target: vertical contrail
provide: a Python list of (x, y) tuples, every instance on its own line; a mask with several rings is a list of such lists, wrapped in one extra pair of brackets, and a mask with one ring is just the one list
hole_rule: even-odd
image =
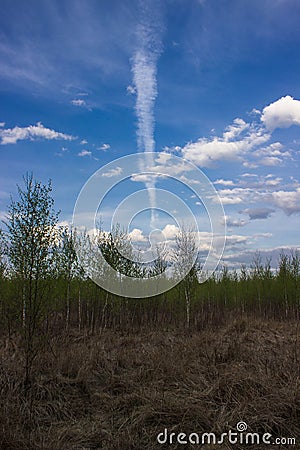
[[(136, 91), (136, 113), (138, 120), (137, 138), (138, 150), (145, 152), (155, 152), (154, 128), (155, 124), (154, 113), (154, 107), (157, 94), (157, 63), (161, 48), (161, 43), (160, 39), (161, 31), (160, 15), (158, 12), (160, 2), (156, 0), (150, 0), (143, 3), (140, 0), (140, 7), (141, 13), (140, 22), (137, 28), (137, 47), (133, 59), (133, 80)], [(149, 193), (149, 198), (151, 209), (151, 226), (154, 228), (156, 199), (155, 190), (155, 179), (146, 182), (146, 187)], [(153, 156), (149, 154), (146, 158), (146, 166), (141, 167), (142, 171), (154, 165)]]

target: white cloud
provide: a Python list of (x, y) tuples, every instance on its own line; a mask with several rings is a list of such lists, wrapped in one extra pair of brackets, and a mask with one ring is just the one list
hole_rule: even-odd
[(174, 239), (178, 233), (179, 232), (179, 228), (173, 224), (167, 224), (162, 231), (163, 234), (167, 240)]
[[(179, 233), (179, 227), (173, 224), (167, 224), (161, 231), (166, 241), (173, 241), (178, 233)], [(138, 228), (134, 228), (129, 234), (129, 236), (132, 242), (144, 242), (148, 241), (148, 236), (144, 235), (142, 230)]]
[(181, 151), (181, 147), (177, 145), (178, 146), (171, 146), (173, 147), (165, 146), (164, 145), (163, 150), (164, 152), (177, 153)]
[(179, 175), (179, 180), (183, 182), (184, 183), (188, 184), (188, 186), (193, 185), (198, 185), (200, 184), (199, 180), (190, 178), (185, 177), (187, 176), (182, 175), (180, 177)]
[[(162, 235), (164, 235), (159, 238), (160, 241), (165, 242), (172, 245), (174, 242), (175, 237), (176, 237), (179, 232), (179, 227), (173, 224), (167, 224), (161, 231)], [(138, 228), (134, 228), (129, 234), (129, 236), (132, 242), (147, 242), (149, 238), (148, 236), (144, 234), (142, 230)]]
[(288, 95), (272, 103), (264, 108), (261, 119), (265, 125), (267, 129), (272, 130), (276, 128), (286, 128), (292, 125), (300, 125), (300, 101), (295, 99)]
[[(273, 166), (281, 164), (285, 158), (291, 158), (290, 152), (285, 150), (280, 142), (275, 142), (267, 146), (260, 148), (258, 147), (269, 141), (273, 130), (278, 127), (287, 127), (294, 124), (300, 125), (300, 101), (296, 100), (288, 95), (269, 105), (264, 108), (262, 113), (257, 110), (253, 110), (253, 114), (261, 117), (255, 117), (252, 123), (248, 123), (240, 118), (234, 119), (233, 123), (227, 127), (221, 136), (212, 136), (209, 138), (202, 137), (197, 141), (186, 144), (181, 150), (183, 156), (201, 167), (212, 167), (216, 162), (221, 160), (228, 161), (242, 161), (244, 166), (250, 168), (256, 168), (260, 165)], [(259, 161), (254, 161), (250, 159), (254, 157), (259, 159)], [(251, 149), (255, 151), (250, 153)]]
[(221, 202), (225, 205), (230, 205), (239, 204), (243, 202), (248, 202), (253, 200), (257, 200), (257, 195), (258, 195), (257, 191), (254, 190), (250, 188), (234, 188), (232, 189), (224, 189), (218, 190), (218, 192)]
[(79, 157), (90, 156), (92, 155), (92, 152), (88, 150), (84, 149), (86, 150), (83, 150), (80, 152), (78, 154)]
[(188, 184), (193, 185), (199, 184), (199, 180), (189, 178), (182, 174), (189, 172), (193, 169), (190, 164), (183, 160), (179, 160), (179, 162), (174, 164), (174, 161), (171, 154), (163, 153), (158, 153), (154, 160), (152, 165), (152, 160), (143, 168), (141, 168), (141, 173), (136, 173), (132, 174), (131, 180), (136, 181), (148, 183), (155, 183), (158, 178), (174, 177), (178, 179), (184, 183), (190, 183)]
[(128, 85), (126, 89), (126, 90), (128, 94), (132, 95), (136, 94), (136, 88), (134, 86), (130, 85)]
[(56, 140), (72, 140), (76, 139), (76, 137), (47, 128), (46, 129), (40, 121), (35, 125), (30, 125), (27, 127), (16, 127), (9, 129), (0, 130), (1, 144), (3, 145), (10, 144), (14, 144), (20, 140), (33, 140), (37, 139)]
[(134, 228), (128, 235), (132, 242), (146, 242), (147, 240), (147, 238), (143, 235), (143, 231), (137, 228)]
[(174, 160), (169, 161), (171, 157), (171, 155), (164, 153), (160, 153), (156, 159), (154, 165), (147, 167), (147, 170), (165, 175), (176, 176), (188, 172), (192, 170), (191, 166), (184, 161), (180, 161), (176, 164), (174, 164)]
[(277, 157), (272, 156), (268, 156), (268, 157), (263, 158), (259, 161), (260, 165), (269, 166), (277, 166), (281, 164), (282, 164), (282, 159)]
[(187, 144), (182, 150), (184, 157), (194, 162), (202, 167), (210, 167), (215, 160), (224, 159), (236, 159), (241, 151), (241, 147), (238, 143), (234, 142), (224, 142), (224, 140), (219, 138), (214, 138), (210, 141), (211, 140), (205, 138), (201, 138), (196, 142)]
[(81, 139), (80, 145), (85, 145), (89, 142), (85, 139), (83, 139), (82, 141)]
[(226, 237), (226, 247), (227, 249), (231, 247), (233, 247), (237, 245), (245, 244), (248, 242), (249, 238), (249, 236), (239, 235), (230, 235)]
[(106, 143), (103, 144), (99, 147), (96, 149), (105, 151), (111, 148), (110, 144)]
[(248, 224), (249, 222), (247, 220), (243, 219), (235, 219), (229, 216), (226, 216), (226, 225), (229, 227), (242, 227)]
[(273, 204), (281, 209), (288, 215), (292, 215), (292, 214), (300, 212), (300, 188), (298, 188), (294, 191), (284, 191), (282, 190), (274, 192), (271, 195), (271, 200)]
[(254, 155), (258, 157), (265, 156), (281, 156), (283, 152), (281, 150), (283, 149), (283, 145), (279, 142), (275, 142), (265, 147), (263, 147), (259, 149), (254, 152)]
[(243, 119), (237, 118), (233, 120), (233, 124), (228, 126), (223, 134), (223, 139), (226, 141), (230, 141), (238, 137), (242, 132), (250, 127), (250, 124), (246, 123)]
[(171, 154), (165, 153), (159, 153), (157, 157), (156, 156), (155, 161), (156, 163), (164, 165), (165, 164), (169, 161), (170, 161), (171, 157), (172, 157)]
[[(272, 263), (276, 265), (281, 253), (288, 253), (293, 250), (295, 251), (299, 251), (299, 246), (289, 245), (290, 246), (270, 247), (272, 248), (249, 249), (228, 254), (223, 255), (223, 259), (232, 266), (237, 266), (235, 267), (240, 268), (241, 264), (245, 264), (249, 267), (253, 263), (253, 259), (254, 259), (258, 250), (261, 255), (264, 261), (270, 258)], [(272, 236), (266, 235), (264, 236), (260, 235), (255, 236), (259, 239), (261, 237), (269, 238)]]
[[(279, 177), (275, 177), (277, 178), (270, 178), (265, 181), (265, 184), (268, 186), (275, 186), (279, 185), (282, 181), (283, 179)], [(266, 178), (268, 178), (267, 176)]]
[(121, 174), (122, 174), (123, 170), (121, 167), (118, 167), (114, 168), (105, 173), (102, 174), (103, 177), (111, 178), (112, 177), (117, 176)]
[[(173, 241), (178, 234), (179, 232), (179, 227), (173, 224), (167, 224), (161, 231), (166, 241)], [(144, 242), (148, 241), (148, 236), (145, 236), (142, 230), (138, 228), (134, 228), (129, 234), (131, 241), (136, 242)]]
[(234, 186), (234, 182), (232, 180), (216, 179), (218, 180), (214, 181), (214, 184), (217, 184), (227, 186)]
[(132, 174), (131, 179), (131, 181), (137, 182), (150, 183), (155, 183), (158, 178), (164, 178), (164, 175), (159, 174), (155, 174), (144, 173), (140, 174)]
[[(250, 219), (268, 218), (274, 211), (271, 207), (276, 207), (280, 209), (288, 215), (300, 212), (300, 188), (298, 184), (295, 186), (295, 190), (290, 190), (292, 185), (286, 185), (284, 191), (283, 184), (283, 179), (280, 177), (275, 177), (271, 174), (264, 177), (259, 177), (259, 179), (250, 184), (247, 182), (246, 187), (238, 187), (218, 190), (219, 197), (223, 204), (224, 205), (236, 205), (244, 203), (248, 207), (240, 212), (248, 214)], [(274, 192), (274, 187), (282, 186), (282, 188)], [(254, 206), (250, 208), (248, 205), (254, 205), (259, 203), (259, 206)], [(266, 206), (260, 206), (263, 202)]]
[(181, 149), (184, 157), (192, 161), (202, 167), (211, 167), (217, 160), (230, 160), (235, 161), (242, 158), (250, 150), (266, 142), (270, 139), (270, 134), (254, 124), (248, 124), (241, 119), (235, 119), (234, 123), (225, 130), (222, 137), (202, 138), (197, 141), (198, 142), (189, 143)]
[(284, 158), (291, 158), (291, 155), (289, 151), (285, 151), (282, 149), (284, 149), (283, 145), (279, 142), (275, 142), (265, 147), (263, 147), (257, 150), (252, 155), (259, 158), (263, 158), (259, 161), (259, 165), (274, 166), (278, 165), (284, 162)]
[[(267, 175), (264, 175), (252, 177), (253, 176), (245, 177), (242, 175), (238, 183), (239, 187), (243, 187), (252, 190), (252, 192), (262, 192), (260, 193), (266, 192), (272, 188), (279, 185), (283, 184), (283, 178), (279, 177), (275, 177), (272, 173)], [(250, 198), (250, 192), (247, 193), (248, 198)], [(256, 201), (258, 198), (256, 195)]]
[(70, 102), (75, 106), (77, 106), (81, 107), (86, 106), (86, 104), (85, 100), (81, 99), (74, 99)]
[(240, 176), (245, 177), (258, 177), (258, 175), (257, 174), (249, 173), (244, 173)]
[(0, 122), (0, 127), (4, 127), (5, 126), (5, 122)]
[(246, 161), (244, 163), (243, 161), (243, 166), (249, 169), (256, 169), (258, 166), (258, 164), (252, 162)]
[[(231, 250), (235, 250), (241, 246), (243, 247), (250, 242), (251, 237), (246, 235), (232, 234), (228, 234), (226, 238), (226, 251)], [(206, 252), (210, 250), (211, 246), (212, 234), (208, 232), (199, 232), (198, 234), (199, 242), (200, 240), (199, 250), (206, 251)], [(216, 248), (223, 249), (223, 236), (219, 235), (214, 236), (215, 244)]]
[(198, 180), (189, 179), (182, 175), (181, 174), (191, 171), (193, 168), (184, 161), (180, 161), (176, 164), (174, 164), (174, 160), (169, 161), (172, 155), (164, 153), (159, 153), (153, 162), (152, 166), (152, 159), (147, 166), (141, 169), (141, 173), (136, 173), (132, 174), (131, 181), (150, 182), (155, 182), (157, 178), (174, 177), (178, 177), (181, 181), (185, 182), (189, 182), (191, 184), (199, 184)]
[(250, 113), (252, 115), (261, 115), (261, 111), (255, 108), (254, 107)]
[(229, 205), (238, 204), (243, 202), (242, 198), (234, 196), (230, 197), (231, 196), (219, 196), (221, 201), (223, 205)]

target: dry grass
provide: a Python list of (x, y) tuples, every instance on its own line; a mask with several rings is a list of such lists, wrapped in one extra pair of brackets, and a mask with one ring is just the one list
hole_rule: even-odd
[[(270, 432), (273, 436), (298, 437), (298, 445), (290, 448), (300, 448), (300, 410), (299, 377), (300, 359), (298, 330), (295, 323), (249, 321), (233, 322), (220, 329), (189, 334), (175, 331), (122, 334), (108, 330), (100, 336), (73, 335), (52, 340), (52, 351), (41, 354), (36, 362), (34, 383), (30, 397), (25, 399), (22, 394), (22, 366), (19, 353), (6, 345), (0, 368), (0, 448), (4, 450), (36, 449), (55, 450), (112, 449), (131, 450), (190, 447), (181, 445), (163, 446), (157, 443), (156, 437), (165, 427), (174, 432), (211, 432), (221, 433), (233, 428), (241, 420), (248, 422), (248, 430), (261, 433)], [(227, 444), (222, 446), (202, 446), (201, 449), (288, 448), (288, 446), (244, 446)], [(195, 445), (190, 448), (201, 448)]]

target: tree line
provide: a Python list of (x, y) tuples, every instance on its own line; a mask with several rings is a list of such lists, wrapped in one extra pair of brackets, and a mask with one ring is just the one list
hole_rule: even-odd
[[(55, 211), (51, 180), (47, 185), (35, 180), (29, 173), (24, 178), (24, 188), (18, 186), (18, 200), (11, 200), (0, 236), (0, 327), (2, 334), (9, 336), (20, 335), (24, 353), (24, 386), (30, 385), (32, 367), (37, 354), (47, 343), (47, 337), (53, 333), (75, 332), (100, 333), (109, 328), (124, 330), (136, 328), (159, 327), (163, 329), (182, 327), (194, 330), (209, 325), (218, 326), (228, 314), (240, 317), (250, 314), (285, 319), (299, 319), (300, 289), (300, 256), (298, 252), (281, 253), (276, 270), (272, 268), (270, 259), (264, 262), (260, 255), (256, 254), (250, 267), (242, 265), (240, 269), (231, 271), (223, 264), (205, 283), (199, 283), (198, 279), (201, 268), (201, 260), (191, 264), (191, 269), (173, 289), (154, 297), (135, 299), (121, 297), (106, 291), (93, 282), (80, 266), (76, 251), (76, 242), (80, 240), (88, 258), (94, 258), (93, 248), (100, 250), (105, 259), (118, 273), (135, 277), (149, 277), (164, 273), (168, 263), (159, 249), (152, 265), (132, 261), (129, 236), (118, 227), (109, 232), (100, 231), (95, 242), (88, 234), (71, 228), (58, 226), (59, 214)], [(195, 249), (195, 242), (192, 231), (181, 229), (176, 237), (173, 257), (178, 263), (179, 271), (184, 269)], [(105, 278), (105, 270), (99, 263), (98, 273)], [(97, 258), (92, 265), (97, 265)]]

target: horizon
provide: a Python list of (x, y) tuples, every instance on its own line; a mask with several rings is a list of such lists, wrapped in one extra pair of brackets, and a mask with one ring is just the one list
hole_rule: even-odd
[[(155, 150), (157, 156), (148, 161), (151, 166), (159, 163), (160, 170), (175, 176), (175, 181), (166, 177), (142, 179), (133, 173), (130, 181), (113, 190), (100, 215), (107, 227), (122, 195), (128, 198), (137, 187), (148, 190), (150, 210), (158, 205), (158, 189), (172, 189), (184, 202), (201, 225), (201, 233), (209, 233), (209, 219), (192, 190), (198, 184), (180, 164), (168, 167), (166, 154), (183, 158), (192, 163), (214, 184), (223, 205), (227, 222), (227, 241), (222, 261), (233, 268), (249, 262), (257, 251), (276, 262), (281, 249), (299, 250), (300, 202), (299, 159), (300, 141), (300, 31), (298, 25), (300, 6), (295, 0), (256, 1), (246, 4), (238, 1), (172, 0), (123, 3), (119, 0), (99, 4), (91, 0), (85, 5), (68, 1), (43, 3), (36, 10), (34, 0), (26, 2), (4, 0), (0, 25), (2, 43), (0, 47), (1, 111), (0, 115), (1, 165), (0, 218), (4, 217), (11, 195), (16, 196), (16, 184), (22, 185), (22, 175), (32, 171), (36, 180), (52, 180), (56, 209), (61, 210), (60, 224), (71, 223), (75, 203), (83, 186), (96, 171), (124, 156)], [(156, 219), (167, 237), (174, 240), (177, 224), (167, 216), (150, 216), (141, 214), (132, 221), (130, 230), (137, 243), (143, 243)], [(116, 183), (121, 170), (117, 163), (114, 172), (106, 172), (106, 179)], [(145, 200), (137, 200), (137, 207), (143, 209)]]

